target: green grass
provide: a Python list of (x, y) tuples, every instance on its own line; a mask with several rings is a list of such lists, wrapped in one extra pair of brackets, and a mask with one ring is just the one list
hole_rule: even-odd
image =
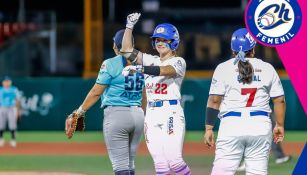
[[(285, 131), (285, 141), (294, 142), (307, 142), (307, 131)], [(201, 140), (202, 141), (203, 139), (203, 135), (204, 133), (200, 131), (188, 131), (185, 136), (185, 140), (188, 141), (197, 141), (197, 142)], [(217, 132), (215, 132), (215, 137), (217, 136)]]
[[(66, 172), (79, 173), (89, 175), (113, 175), (112, 168), (108, 156), (60, 156), (62, 155), (54, 156), (36, 156), (14, 155), (0, 155), (0, 171), (49, 171)], [(100, 142), (103, 140), (102, 133), (100, 132), (87, 131), (82, 133), (78, 132), (75, 134), (72, 140), (68, 140), (63, 132), (49, 131), (29, 132), (24, 131), (22, 132), (18, 132), (17, 138), (18, 142), (44, 142), (48, 143), (53, 142)], [(214, 156), (185, 156), (184, 158), (191, 168), (194, 175), (210, 174), (211, 169)], [(276, 165), (273, 158), (270, 159), (269, 168), (269, 175), (287, 175), (291, 174), (299, 157), (294, 157), (291, 161), (285, 164), (280, 165)], [(142, 175), (154, 175), (154, 169), (152, 160), (150, 156), (136, 156), (136, 163), (137, 174)], [(286, 141), (297, 142), (306, 142), (307, 135), (306, 132), (286, 131)], [(186, 133), (185, 141), (194, 142), (203, 142), (203, 132), (192, 132), (190, 131)], [(4, 134), (7, 140), (10, 136), (9, 131)], [(235, 175), (242, 175), (245, 173), (238, 173)]]
[[(5, 155), (0, 155), (0, 171), (59, 171), (76, 173), (80, 173), (88, 175), (112, 175), (112, 168), (108, 156), (39, 156)], [(76, 133), (72, 140), (68, 140), (63, 132), (37, 131), (30, 132), (26, 131), (19, 131), (17, 137), (18, 142), (100, 142), (103, 140), (102, 133), (100, 132), (87, 131), (83, 133)], [(193, 175), (197, 175), (210, 174), (211, 169), (214, 156), (185, 156), (185, 160), (189, 165), (193, 172)], [(280, 165), (276, 165), (272, 157), (269, 164), (269, 175), (287, 175), (291, 174), (299, 157), (294, 157), (290, 162)], [(153, 162), (150, 156), (138, 156), (136, 158), (136, 164), (138, 175), (150, 175), (154, 174)], [(294, 131), (286, 131), (286, 141), (295, 142), (306, 142), (307, 138), (307, 131), (300, 132)], [(186, 134), (185, 141), (199, 142), (203, 142), (203, 132), (187, 132)], [(4, 134), (7, 140), (10, 136), (9, 131)], [(245, 173), (238, 173), (235, 175), (242, 175)]]
[[(0, 171), (52, 171), (63, 172), (80, 173), (88, 175), (113, 175), (112, 170), (110, 162), (107, 156), (0, 156)], [(194, 175), (198, 175), (209, 174), (212, 167), (213, 156), (185, 156), (185, 160), (189, 165)], [(291, 174), (297, 160), (297, 156), (289, 162), (281, 165), (276, 165), (271, 159), (269, 165), (269, 175), (287, 175)], [(150, 175), (154, 174), (154, 169), (152, 159), (148, 156), (136, 156), (136, 163), (137, 174), (142, 175)], [(236, 173), (236, 175), (242, 175), (245, 173)]]
[[(68, 140), (65, 135), (64, 132), (56, 131), (22, 131), (18, 132), (17, 137), (18, 142), (99, 142), (103, 141), (103, 137), (102, 132), (94, 131), (76, 132), (73, 138), (74, 139)], [(307, 131), (286, 131), (285, 140), (285, 141), (294, 142), (307, 142)], [(187, 131), (185, 137), (185, 141), (198, 142), (202, 142), (203, 140), (203, 132), (201, 131)], [(7, 140), (10, 136), (9, 132), (5, 132), (5, 137)], [(217, 133), (215, 133), (215, 136), (217, 136)]]
[[(289, 162), (282, 164), (275, 164), (274, 160), (271, 156), (269, 163), (269, 170), (268, 174), (271, 175), (291, 175), (294, 168), (298, 159), (298, 157), (292, 157), (292, 158)], [(238, 175), (245, 175), (245, 172), (239, 172), (235, 174)]]

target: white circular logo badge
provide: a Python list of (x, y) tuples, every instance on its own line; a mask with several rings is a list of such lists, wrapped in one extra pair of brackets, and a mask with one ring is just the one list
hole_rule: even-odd
[(299, 6), (297, 2), (293, 0), (252, 0), (248, 6), (245, 17), (245, 21), (248, 28), (253, 37), (259, 42), (265, 45), (274, 46), (282, 44), (287, 42), (293, 38), (297, 33), (301, 25), (302, 18), (302, 14)]

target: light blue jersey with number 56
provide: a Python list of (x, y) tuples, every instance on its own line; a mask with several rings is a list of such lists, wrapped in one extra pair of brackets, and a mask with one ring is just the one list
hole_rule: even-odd
[(104, 92), (101, 96), (101, 107), (108, 106), (140, 106), (142, 98), (142, 93), (144, 86), (144, 75), (140, 73), (136, 73), (130, 74), (126, 77), (123, 76), (122, 73), (123, 68), (125, 67), (127, 62), (125, 58), (121, 56), (118, 56), (111, 58), (104, 61), (100, 69), (96, 82), (97, 84), (108, 85)]

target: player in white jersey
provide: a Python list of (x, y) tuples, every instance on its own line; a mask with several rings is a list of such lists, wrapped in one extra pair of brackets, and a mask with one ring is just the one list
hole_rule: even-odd
[(177, 28), (171, 24), (167, 23), (160, 24), (156, 27), (152, 36), (152, 44), (159, 54), (159, 56), (154, 56), (140, 52), (134, 49), (130, 39), (133, 27), (139, 19), (140, 14), (134, 13), (127, 16), (127, 23), (121, 50), (122, 54), (132, 62), (140, 66), (128, 66), (124, 69), (123, 74), (127, 75), (129, 71), (141, 71), (146, 74), (145, 81), (147, 100), (147, 105), (144, 128), (145, 137), (148, 149), (154, 161), (156, 174), (163, 175), (168, 175), (172, 172), (179, 175), (189, 175), (192, 173), (182, 157), (182, 149), (185, 132), (185, 122), (184, 113), (180, 103), (181, 96), (180, 91), (181, 86), (186, 70), (186, 64), (184, 59), (176, 55), (176, 51), (179, 45), (179, 34)]
[(286, 107), (284, 93), (281, 82), (274, 68), (268, 63), (254, 57), (255, 53), (254, 47), (256, 43), (245, 28), (241, 28), (233, 33), (232, 37), (231, 46), (233, 53), (233, 58), (218, 65), (214, 72), (211, 84), (206, 112), (206, 122), (205, 143), (210, 149), (214, 144), (214, 136), (212, 131), (215, 119), (218, 115), (221, 121), (216, 144), (215, 158), (211, 175), (234, 175), (242, 158), (246, 161), (246, 175), (266, 175), (268, 172), (268, 165), (269, 153), (271, 145), (272, 135), (270, 115), (271, 111), (269, 104), (270, 99), (272, 99), (276, 116), (276, 125), (273, 131), (274, 142), (278, 143), (284, 140), (284, 116)]

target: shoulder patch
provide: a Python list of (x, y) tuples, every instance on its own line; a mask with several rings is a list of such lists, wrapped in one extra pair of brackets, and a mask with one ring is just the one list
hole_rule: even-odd
[(217, 80), (213, 78), (211, 84), (213, 84), (213, 85), (217, 83)]
[(182, 63), (181, 60), (178, 60), (176, 64), (177, 66), (182, 67)]
[(106, 62), (104, 61), (101, 66), (100, 68), (100, 72), (101, 71), (108, 69), (106, 67)]

